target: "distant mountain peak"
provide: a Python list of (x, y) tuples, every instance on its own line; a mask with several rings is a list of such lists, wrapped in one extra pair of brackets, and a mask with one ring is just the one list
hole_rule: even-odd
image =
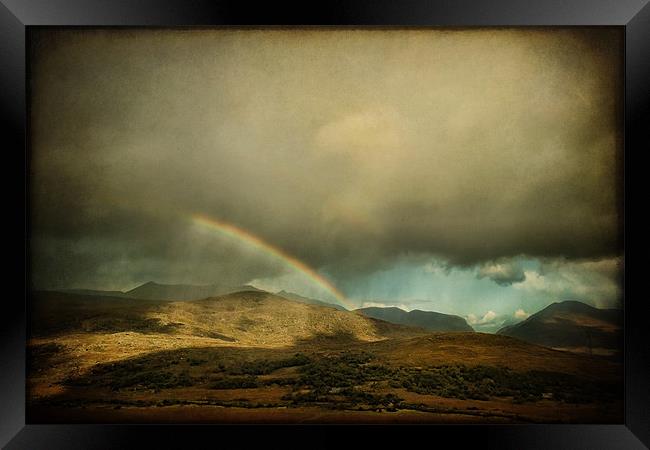
[(598, 309), (593, 306), (583, 302), (575, 300), (564, 300), (556, 302), (555, 302), (548, 306), (556, 305), (563, 306), (575, 306), (588, 309)]
[(522, 321), (518, 323), (501, 328), (497, 334), (515, 337), (533, 343), (549, 347), (573, 351), (590, 352), (594, 351), (615, 353), (620, 351), (621, 343), (622, 315), (620, 310), (612, 309), (600, 309), (579, 301), (567, 300), (553, 303)]
[(393, 306), (389, 307), (369, 307), (356, 309), (355, 311), (363, 315), (377, 319), (393, 323), (410, 326), (416, 326), (431, 331), (474, 331), (464, 318), (459, 316), (451, 315), (430, 311), (415, 310), (408, 312), (398, 307)]
[(210, 297), (214, 297), (235, 292), (246, 291), (261, 291), (250, 285), (237, 286), (216, 284), (204, 285), (180, 284), (165, 284), (153, 281), (148, 281), (124, 293), (134, 299), (169, 300), (196, 300)]

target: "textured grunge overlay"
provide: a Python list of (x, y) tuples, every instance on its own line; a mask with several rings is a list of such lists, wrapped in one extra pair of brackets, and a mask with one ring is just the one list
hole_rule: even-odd
[[(30, 199), (32, 278), (36, 288), (86, 287), (100, 289), (126, 289), (149, 280), (171, 283), (249, 283), (311, 295), (328, 296), (277, 258), (196, 225), (195, 213), (241, 229), (324, 276), (351, 301), (409, 304), (482, 319), (487, 313), (521, 315), (568, 296), (598, 306), (620, 306), (620, 220), (622, 127), (622, 33), (618, 28), (597, 28), (401, 29), (343, 29), (101, 30), (47, 29), (34, 31), (31, 42), (30, 107)], [(458, 286), (461, 279), (466, 283), (443, 294), (426, 283)], [(502, 310), (496, 310), (496, 298), (505, 298)]]

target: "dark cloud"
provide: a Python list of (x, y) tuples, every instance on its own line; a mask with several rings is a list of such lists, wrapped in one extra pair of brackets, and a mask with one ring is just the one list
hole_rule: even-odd
[(75, 239), (71, 238), (59, 239), (48, 237), (32, 241), (32, 247), (36, 249), (36, 257), (32, 259), (33, 285), (39, 288), (60, 288), (94, 286), (119, 290), (135, 286), (147, 280), (169, 283), (189, 283), (202, 284), (217, 283), (234, 286), (249, 283), (252, 274), (271, 277), (283, 274), (287, 269), (278, 261), (260, 254), (249, 248), (242, 247), (236, 243), (213, 237), (207, 238), (199, 233), (185, 233), (179, 236), (171, 236), (167, 239), (145, 239), (100, 238), (96, 237)]
[[(33, 40), (30, 191), (35, 279), (44, 284), (121, 284), (151, 279), (206, 283), (220, 277), (242, 282), (281, 273), (282, 267), (230, 242), (195, 233), (190, 217), (195, 211), (237, 224), (346, 284), (355, 275), (384, 267), (408, 253), (434, 254), (454, 265), (470, 265), (521, 254), (540, 257), (597, 258), (619, 254), (618, 177), (620, 173), (621, 30), (552, 29), (547, 30), (399, 31), (75, 31), (39, 30)], [(500, 284), (521, 281), (521, 272), (490, 276)]]
[(502, 286), (507, 286), (525, 281), (526, 277), (523, 267), (513, 260), (509, 261), (503, 260), (502, 261), (483, 264), (478, 268), (477, 275), (478, 279), (488, 278)]

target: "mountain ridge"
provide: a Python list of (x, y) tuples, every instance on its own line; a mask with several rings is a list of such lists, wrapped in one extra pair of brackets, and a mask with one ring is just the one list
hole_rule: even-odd
[(57, 289), (52, 291), (67, 293), (106, 297), (125, 298), (151, 300), (168, 300), (185, 301), (196, 300), (223, 295), (235, 292), (254, 291), (262, 291), (250, 285), (235, 285), (237, 286), (214, 284), (203, 285), (181, 284), (165, 284), (152, 281), (148, 281), (129, 290), (123, 291), (110, 291), (87, 289)]
[(496, 334), (514, 337), (532, 343), (552, 348), (576, 352), (608, 355), (612, 356), (618, 354), (621, 347), (622, 333), (622, 310), (616, 309), (603, 309), (594, 307), (583, 302), (572, 300), (553, 303), (522, 321), (499, 329)]
[(459, 316), (446, 314), (432, 311), (414, 310), (408, 312), (396, 307), (367, 307), (354, 310), (354, 312), (370, 317), (402, 325), (419, 327), (429, 331), (475, 331), (464, 318)]

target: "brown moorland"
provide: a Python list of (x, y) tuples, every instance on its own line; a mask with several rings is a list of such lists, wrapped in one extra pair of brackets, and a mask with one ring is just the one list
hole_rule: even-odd
[(51, 292), (35, 292), (31, 301), (28, 380), (28, 418), (30, 423), (63, 422), (210, 422), (233, 423), (314, 422), (392, 423), (411, 422), (448, 423), (534, 422), (613, 423), (622, 421), (622, 367), (615, 360), (554, 350), (505, 336), (468, 332), (431, 333), (421, 329), (393, 324), (346, 311), (294, 301), (265, 292), (246, 291), (200, 300), (179, 302), (102, 297)]

